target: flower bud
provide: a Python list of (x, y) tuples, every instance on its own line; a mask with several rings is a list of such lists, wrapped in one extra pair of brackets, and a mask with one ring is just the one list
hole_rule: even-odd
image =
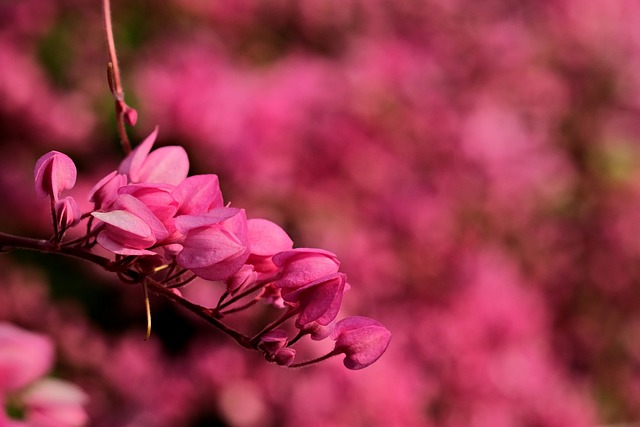
[(35, 188), (37, 195), (42, 198), (52, 196), (56, 201), (61, 193), (66, 190), (73, 188), (75, 184), (77, 176), (77, 171), (75, 165), (71, 159), (66, 155), (57, 151), (52, 151), (40, 157), (36, 163), (34, 170)]
[(378, 360), (388, 347), (391, 337), (390, 331), (377, 321), (366, 317), (358, 316), (352, 316), (341, 320), (336, 323), (331, 338), (337, 342), (334, 350), (334, 354), (345, 353), (344, 365), (349, 369), (356, 370), (364, 368)]
[(65, 229), (70, 227), (78, 223), (81, 217), (81, 213), (79, 208), (75, 200), (71, 197), (65, 197), (55, 203), (56, 216), (58, 219), (58, 229)]

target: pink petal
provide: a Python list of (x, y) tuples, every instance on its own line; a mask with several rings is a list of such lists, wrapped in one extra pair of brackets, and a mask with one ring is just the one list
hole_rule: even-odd
[(157, 149), (150, 153), (139, 171), (138, 182), (157, 183), (165, 183), (174, 185), (178, 185), (187, 177), (189, 169), (189, 163), (186, 151), (181, 146), (168, 146)]
[(223, 198), (219, 187), (218, 176), (211, 174), (207, 175), (197, 175), (189, 177), (182, 181), (176, 188), (173, 195), (180, 205), (178, 215), (196, 215), (205, 213), (215, 208), (219, 208), (223, 207)]
[(319, 325), (325, 326), (335, 319), (339, 311), (341, 304), (346, 282), (346, 275), (342, 273), (337, 273), (318, 280), (304, 287), (289, 293), (283, 292), (283, 299), (288, 302), (299, 302), (302, 309), (302, 311), (296, 322), (297, 327), (316, 321)]
[(211, 227), (193, 231), (183, 243), (184, 249), (177, 255), (177, 261), (181, 267), (190, 269), (207, 267), (225, 260), (229, 258), (234, 258), (246, 251), (246, 249), (237, 237), (222, 228), (215, 228)]
[(291, 250), (293, 246), (293, 242), (287, 234), (281, 227), (274, 223), (265, 219), (256, 218), (258, 219), (249, 219), (247, 222), (249, 239), (251, 248), (251, 253), (260, 256), (271, 256), (279, 252)]
[(176, 227), (181, 233), (186, 234), (191, 230), (198, 228), (206, 227), (219, 224), (241, 213), (242, 209), (235, 208), (221, 207), (213, 210), (205, 214), (195, 215), (182, 215), (176, 218), (175, 223)]
[(258, 274), (254, 269), (252, 265), (245, 264), (229, 278), (225, 282), (227, 286), (227, 292), (232, 293), (236, 293), (246, 288), (250, 285), (257, 280)]
[(120, 194), (113, 205), (117, 209), (123, 209), (133, 214), (143, 220), (150, 228), (156, 240), (161, 241), (167, 238), (169, 234), (167, 229), (154, 213), (142, 201), (135, 197), (128, 194)]
[(128, 194), (133, 196), (144, 204), (158, 219), (162, 223), (166, 226), (168, 222), (173, 223), (173, 218), (178, 210), (178, 203), (171, 194), (173, 189), (172, 186), (157, 184), (134, 184), (121, 187), (118, 191), (119, 194)]
[(137, 256), (148, 255), (157, 255), (156, 253), (145, 249), (137, 249), (126, 246), (122, 243), (114, 240), (106, 233), (104, 231), (97, 235), (97, 242), (105, 249), (113, 253), (121, 255), (133, 255)]
[(336, 257), (333, 253), (319, 249), (300, 248), (278, 253), (272, 257), (275, 265), (282, 268), (282, 278), (275, 282), (276, 286), (285, 288), (287, 287), (292, 288), (304, 286), (333, 273), (337, 273), (340, 264)]
[(140, 182), (139, 175), (140, 170), (148, 155), (156, 139), (158, 132), (158, 126), (156, 126), (153, 132), (139, 145), (122, 161), (118, 169), (118, 173), (128, 175), (132, 182)]
[(123, 210), (115, 210), (108, 212), (94, 212), (90, 215), (122, 231), (123, 236), (131, 235), (131, 238), (146, 238), (153, 239), (154, 242), (152, 231), (148, 223), (136, 215), (130, 212)]
[(94, 203), (96, 209), (106, 209), (111, 205), (118, 195), (118, 189), (127, 184), (127, 177), (123, 174), (118, 174), (118, 171), (113, 171), (98, 182), (91, 190), (88, 197), (89, 201)]
[(248, 250), (243, 253), (239, 253), (237, 257), (227, 259), (219, 263), (209, 266), (201, 268), (192, 268), (191, 271), (199, 277), (207, 280), (218, 281), (226, 279), (235, 273), (244, 263), (248, 255)]

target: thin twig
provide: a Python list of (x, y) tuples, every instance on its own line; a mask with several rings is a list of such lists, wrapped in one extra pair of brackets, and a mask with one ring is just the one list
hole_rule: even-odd
[(117, 128), (123, 150), (128, 155), (131, 151), (131, 145), (126, 132), (125, 125), (125, 115), (128, 107), (124, 101), (124, 92), (122, 86), (120, 72), (117, 58), (113, 33), (113, 27), (111, 17), (111, 11), (110, 0), (103, 0), (103, 6), (104, 24), (107, 42), (109, 56), (109, 60), (107, 68), (107, 73), (109, 85), (115, 100), (115, 104)]

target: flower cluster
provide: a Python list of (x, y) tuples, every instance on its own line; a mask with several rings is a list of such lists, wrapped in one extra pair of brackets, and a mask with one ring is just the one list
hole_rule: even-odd
[(77, 427), (85, 424), (87, 415), (83, 407), (87, 399), (85, 393), (73, 384), (57, 379), (44, 377), (53, 365), (54, 351), (52, 342), (48, 337), (21, 329), (9, 323), (3, 322), (0, 325), (0, 402), (4, 410), (0, 410), (0, 426), (7, 427)]
[[(247, 218), (245, 210), (224, 203), (217, 176), (212, 174), (188, 176), (189, 162), (186, 151), (181, 146), (167, 146), (151, 151), (158, 132), (157, 128), (122, 161), (118, 168), (99, 181), (90, 191), (89, 200), (94, 206), (92, 212), (82, 216), (73, 198), (59, 199), (60, 193), (73, 187), (77, 172), (74, 164), (66, 155), (53, 151), (38, 160), (35, 170), (36, 191), (39, 195), (51, 197), (53, 217), (57, 226), (53, 241), (61, 247), (92, 253), (96, 245), (115, 255), (115, 259), (101, 264), (125, 280), (142, 283), (157, 292), (170, 291), (170, 297), (199, 314), (231, 335), (244, 346), (262, 351), (268, 360), (287, 366), (301, 366), (338, 354), (345, 354), (345, 366), (350, 369), (361, 369), (376, 361), (387, 348), (392, 334), (376, 320), (355, 316), (333, 323), (339, 313), (344, 293), (350, 288), (345, 274), (339, 271), (340, 263), (335, 254), (322, 249), (293, 248), (293, 241), (280, 226), (263, 218)], [(220, 321), (225, 316), (248, 308), (261, 301), (284, 310), (283, 314), (250, 338), (230, 329)], [(198, 306), (183, 298), (178, 289), (196, 278), (220, 282), (226, 287), (215, 308)], [(291, 346), (306, 334), (316, 341), (330, 337), (336, 341), (335, 349), (318, 359), (294, 364), (295, 350)], [(80, 238), (65, 242), (63, 238), (65, 231), (87, 217), (87, 233)], [(294, 318), (298, 333), (290, 340), (286, 331), (277, 327)]]

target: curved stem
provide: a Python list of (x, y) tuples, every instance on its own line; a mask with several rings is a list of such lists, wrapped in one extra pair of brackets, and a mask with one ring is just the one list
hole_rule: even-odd
[(229, 327), (214, 317), (211, 309), (192, 303), (170, 289), (163, 286), (158, 282), (150, 278), (145, 278), (145, 282), (150, 290), (175, 302), (205, 320), (218, 329), (230, 336), (243, 347), (250, 349), (255, 349), (252, 344), (250, 338)]
[(339, 354), (341, 353), (334, 350), (326, 354), (315, 359), (310, 360), (303, 362), (292, 364), (287, 367), (291, 368), (297, 368), (312, 365), (321, 362)]
[(123, 271), (121, 263), (112, 261), (107, 258), (92, 253), (83, 248), (62, 246), (47, 240), (22, 237), (0, 232), (0, 252), (18, 249), (31, 250), (46, 253), (55, 253), (82, 259), (98, 265), (111, 272), (116, 272), (131, 279), (131, 283), (142, 282), (147, 289), (171, 300), (202, 318), (215, 327), (230, 336), (243, 347), (250, 349), (255, 349), (250, 338), (224, 324), (214, 317), (214, 311), (205, 307), (192, 303), (170, 289), (168, 289), (158, 282), (148, 277), (140, 277), (139, 273), (133, 270)]
[(109, 259), (92, 253), (80, 248), (63, 246), (57, 243), (48, 240), (23, 237), (0, 232), (0, 251), (7, 251), (15, 249), (23, 249), (47, 253), (55, 253), (70, 256), (88, 261), (98, 265), (104, 268), (108, 271), (115, 271), (115, 263)]
[(251, 342), (256, 346), (261, 336), (271, 331), (286, 321), (299, 312), (299, 307), (291, 307), (279, 318), (267, 325), (259, 332), (253, 337), (251, 338)]
[(113, 33), (113, 27), (111, 17), (111, 11), (110, 0), (102, 0), (103, 6), (104, 24), (109, 55), (109, 61), (107, 70), (109, 85), (115, 100), (115, 104), (117, 128), (123, 150), (128, 155), (131, 151), (131, 145), (128, 138), (124, 124), (125, 120), (125, 115), (127, 106), (124, 101), (124, 92), (122, 86), (120, 72), (117, 58)]
[(221, 302), (226, 293), (221, 297), (217, 307), (215, 309), (219, 311), (229, 306), (235, 302), (257, 291), (262, 287), (267, 284), (277, 279), (277, 275), (270, 278), (265, 279), (255, 282), (253, 286), (238, 294), (234, 296), (225, 302)]

